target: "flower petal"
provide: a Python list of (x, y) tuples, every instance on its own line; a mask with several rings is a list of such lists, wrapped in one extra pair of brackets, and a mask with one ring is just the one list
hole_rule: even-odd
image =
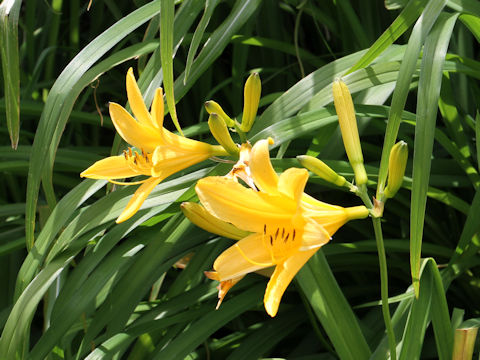
[(313, 249), (317, 249), (329, 242), (331, 239), (331, 235), (323, 226), (312, 219), (305, 217), (306, 222), (303, 226), (302, 242), (299, 249), (301, 251), (308, 251)]
[(261, 191), (272, 194), (277, 193), (278, 176), (272, 166), (270, 159), (268, 145), (274, 141), (270, 138), (258, 141), (252, 148), (250, 157), (250, 164), (249, 164), (254, 182)]
[(264, 298), (264, 305), (267, 312), (273, 318), (277, 313), (281, 299), (286, 289), (295, 275), (317, 250), (318, 249), (308, 250), (310, 251), (298, 252), (287, 259), (282, 263), (277, 265), (273, 274), (267, 286)]
[(238, 242), (223, 252), (215, 261), (213, 266), (218, 275), (220, 281), (224, 281), (238, 277), (257, 270), (273, 266), (271, 255), (266, 246), (263, 246), (262, 234), (252, 234)]
[(124, 156), (111, 156), (96, 162), (91, 166), (80, 174), (81, 177), (96, 179), (120, 179), (141, 175), (128, 166), (128, 162), (126, 161)]
[(133, 74), (133, 69), (129, 68), (126, 78), (126, 83), (127, 95), (130, 107), (138, 122), (143, 125), (151, 127), (153, 124), (151, 116), (147, 109), (139, 88)]
[(323, 227), (331, 236), (343, 225), (350, 220), (368, 217), (369, 213), (368, 209), (364, 206), (360, 206), (344, 208), (340, 206), (333, 205), (319, 201), (306, 194), (303, 194), (301, 204), (301, 206), (306, 216), (312, 219)]
[(158, 183), (161, 181), (161, 178), (156, 178), (152, 177), (142, 184), (136, 191), (124, 210), (117, 219), (116, 222), (120, 223), (128, 219), (134, 215), (139, 209), (145, 200)]
[(123, 107), (118, 104), (111, 102), (109, 106), (110, 115), (113, 123), (117, 131), (124, 140), (138, 149), (143, 149), (148, 152), (152, 152), (155, 148), (163, 143), (161, 134), (159, 130), (152, 127), (148, 127), (137, 122)]
[(307, 169), (289, 168), (282, 173), (279, 178), (278, 185), (278, 191), (298, 203), (301, 200), (304, 189), (309, 177)]
[(222, 220), (233, 224), (240, 229), (252, 232), (263, 232), (264, 225), (273, 223), (277, 224), (290, 221), (296, 210), (296, 206), (288, 198), (280, 197), (275, 197), (246, 188), (232, 179), (221, 177), (209, 177), (199, 180), (196, 186), (196, 191), (203, 206), (216, 217)]
[(163, 92), (162, 88), (157, 88), (155, 93), (153, 103), (152, 101), (151, 114), (153, 120), (152, 122), (155, 127), (159, 129), (163, 129), (164, 111), (164, 107)]
[(167, 146), (160, 146), (155, 149), (152, 158), (153, 166), (151, 169), (151, 175), (155, 177), (161, 177), (163, 179), (173, 174), (205, 160), (210, 156), (204, 153), (183, 153), (171, 148)]

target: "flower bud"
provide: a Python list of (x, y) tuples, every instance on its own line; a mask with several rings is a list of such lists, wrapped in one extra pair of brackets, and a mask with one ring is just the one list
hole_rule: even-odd
[(244, 91), (244, 106), (243, 111), (242, 122), (240, 128), (245, 133), (249, 131), (253, 125), (257, 112), (261, 94), (261, 81), (258, 73), (252, 73), (248, 78), (245, 84)]
[(215, 113), (211, 113), (208, 122), (208, 124), (211, 132), (214, 137), (221, 146), (229, 153), (233, 155), (237, 155), (239, 153), (239, 149), (236, 145), (232, 139), (229, 131), (225, 122)]
[(326, 164), (322, 161), (314, 157), (306, 155), (297, 156), (298, 161), (306, 168), (324, 180), (331, 183), (341, 187), (345, 185), (346, 179), (342, 176), (338, 174)]
[(356, 183), (356, 185), (362, 185), (367, 183), (368, 178), (364, 167), (362, 151), (358, 131), (354, 107), (351, 95), (347, 86), (342, 80), (334, 80), (332, 88), (335, 108), (337, 113), (341, 132), (346, 152), (350, 163), (354, 171)]
[(209, 114), (215, 113), (216, 114), (225, 122), (226, 126), (230, 127), (234, 127), (235, 123), (231, 118), (227, 115), (219, 104), (212, 100), (208, 101), (204, 103), (206, 109)]
[(193, 223), (199, 227), (209, 232), (225, 237), (237, 240), (239, 240), (249, 235), (250, 233), (239, 229), (233, 225), (217, 218), (208, 212), (204, 207), (197, 203), (191, 202), (183, 202), (180, 207), (185, 216)]
[(385, 198), (391, 198), (395, 195), (402, 185), (406, 166), (408, 158), (408, 145), (403, 141), (399, 141), (392, 147), (389, 158), (388, 173), (388, 182), (384, 192)]

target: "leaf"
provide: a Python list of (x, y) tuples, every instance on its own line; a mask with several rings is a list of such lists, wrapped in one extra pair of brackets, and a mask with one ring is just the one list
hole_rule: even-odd
[(440, 16), (437, 23), (427, 38), (424, 51), (418, 89), (417, 110), (417, 115), (413, 161), (411, 206), (410, 219), (410, 256), (412, 280), (416, 295), (418, 298), (421, 250), (428, 186), (429, 181), (437, 112), (442, 78), (443, 65), (449, 42), (458, 14), (447, 16)]
[(173, 45), (174, 23), (174, 0), (161, 0), (160, 23), (160, 51), (165, 92), (165, 95), (170, 115), (175, 126), (179, 133), (183, 136), (182, 130), (178, 120), (175, 104), (173, 72)]
[(210, 20), (219, 0), (206, 0), (205, 5), (204, 12), (202, 16), (193, 35), (192, 41), (191, 41), (187, 57), (186, 65), (185, 66), (184, 85), (186, 84), (191, 67), (198, 48), (201, 42), (202, 38)]
[(345, 74), (346, 75), (359, 69), (367, 66), (379, 56), (382, 52), (396, 41), (401, 35), (405, 33), (414, 22), (418, 18), (426, 3), (426, 0), (410, 0), (403, 10), (394, 21), (375, 42), (368, 50)]
[(44, 171), (51, 172), (47, 165), (51, 166), (64, 126), (78, 94), (71, 91), (89, 68), (108, 51), (126, 36), (158, 13), (159, 9), (159, 1), (154, 1), (147, 4), (118, 21), (102, 34), (92, 41), (76, 56), (62, 72), (51, 89), (39, 122), (33, 145), (27, 184), (26, 219), (26, 236), (27, 248), (31, 249), (34, 242), (35, 215), (40, 183)]
[(12, 148), (16, 149), (18, 145), (20, 129), (20, 68), (18, 44), (18, 19), (22, 0), (4, 0), (0, 5), (0, 57), (2, 64), (2, 73), (4, 80), (4, 85), (6, 108), (6, 120)]
[(414, 27), (410, 36), (400, 68), (396, 85), (393, 95), (382, 152), (376, 198), (378, 199), (382, 198), (387, 176), (389, 154), (395, 142), (401, 121), (401, 114), (404, 108), (413, 74), (415, 70), (422, 45), (440, 13), (444, 7), (446, 2), (445, 0), (433, 0), (428, 3)]
[(370, 349), (361, 330), (356, 317), (339, 287), (321, 250), (320, 249), (298, 273), (296, 277), (301, 289), (309, 301), (317, 317), (324, 328), (338, 355), (342, 359), (350, 359), (354, 360), (369, 359), (370, 355)]

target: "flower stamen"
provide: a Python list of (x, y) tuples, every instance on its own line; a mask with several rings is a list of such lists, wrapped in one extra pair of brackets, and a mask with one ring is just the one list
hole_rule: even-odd
[(263, 263), (257, 262), (249, 258), (244, 252), (238, 245), (238, 243), (234, 245), (234, 246), (239, 252), (244, 259), (248, 262), (254, 265), (265, 267), (268, 267), (273, 265), (268, 263)]

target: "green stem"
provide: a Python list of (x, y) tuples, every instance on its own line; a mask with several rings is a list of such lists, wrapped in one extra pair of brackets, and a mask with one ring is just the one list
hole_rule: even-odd
[(364, 184), (358, 186), (356, 191), (355, 194), (361, 198), (365, 205), (369, 210), (372, 210), (374, 206), (373, 205), (370, 199), (368, 194), (366, 185)]
[(382, 311), (386, 328), (389, 343), (391, 360), (396, 360), (396, 345), (395, 336), (392, 325), (391, 318), (388, 301), (388, 280), (386, 256), (381, 225), (381, 219), (379, 218), (372, 217), (372, 219), (375, 235), (379, 259), (380, 272), (381, 282), (381, 289)]
[(236, 124), (238, 123), (235, 123), (235, 129), (239, 136), (242, 144), (247, 142), (247, 140), (246, 133), (241, 130), (240, 128), (241, 127)]
[(358, 186), (356, 193), (362, 200), (371, 213), (375, 236), (379, 260), (381, 284), (381, 289), (382, 311), (390, 349), (390, 360), (396, 360), (396, 343), (395, 336), (392, 325), (390, 311), (388, 301), (388, 276), (386, 256), (381, 225), (381, 216), (383, 212), (383, 206), (381, 212), (379, 212), (370, 199), (368, 193), (366, 185), (364, 184)]

